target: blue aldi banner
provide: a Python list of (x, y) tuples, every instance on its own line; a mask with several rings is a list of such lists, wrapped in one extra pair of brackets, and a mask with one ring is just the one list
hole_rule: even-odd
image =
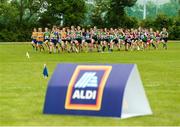
[(81, 115), (96, 116), (117, 117), (126, 118), (135, 116), (152, 114), (151, 109), (147, 100), (143, 87), (136, 65), (132, 64), (108, 64), (104, 65), (86, 64), (58, 64), (50, 81), (49, 82), (45, 100), (44, 111), (42, 111), (46, 114), (62, 114)]

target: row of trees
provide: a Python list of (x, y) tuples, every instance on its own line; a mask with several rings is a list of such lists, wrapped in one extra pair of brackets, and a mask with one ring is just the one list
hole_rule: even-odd
[[(167, 3), (161, 4), (156, 3), (152, 1), (147, 1), (146, 7), (147, 9), (147, 18), (154, 19), (156, 18), (158, 14), (165, 14), (169, 17), (174, 17), (178, 15), (179, 12), (180, 14), (180, 0), (171, 0)], [(137, 3), (132, 7), (126, 7), (125, 10), (128, 16), (132, 16), (138, 18), (136, 19), (142, 20), (143, 18), (143, 11), (144, 7), (143, 4), (139, 4)], [(158, 0), (155, 1), (158, 2)]]
[(123, 27), (128, 28), (137, 27), (140, 25), (144, 27), (152, 27), (161, 29), (163, 27), (167, 27), (173, 34), (172, 39), (180, 39), (178, 31), (180, 31), (179, 17), (162, 15), (153, 18), (148, 16), (147, 20), (139, 20), (141, 18), (131, 12), (134, 7), (138, 12), (138, 8), (136, 4), (136, 0), (94, 0), (94, 3), (88, 3), (84, 0), (0, 0), (0, 42), (7, 41), (30, 41), (31, 31), (33, 27), (50, 27), (53, 25), (62, 25), (66, 26), (75, 25), (75, 26), (80, 25), (84, 27), (98, 26), (99, 27)]
[(157, 28), (157, 30), (161, 30), (163, 27), (167, 28), (169, 33), (170, 33), (169, 38), (170, 39), (175, 40), (179, 40), (180, 38), (180, 15), (175, 17), (168, 17), (167, 15), (161, 14), (160, 15), (156, 15), (158, 16), (154, 19), (148, 18), (146, 20), (142, 20), (139, 24), (141, 26), (147, 28), (152, 28), (156, 30)]

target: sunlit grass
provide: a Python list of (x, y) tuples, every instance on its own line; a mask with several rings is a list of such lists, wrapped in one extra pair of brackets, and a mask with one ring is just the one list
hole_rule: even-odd
[[(157, 50), (127, 52), (123, 51), (110, 53), (81, 53), (77, 54), (73, 53), (54, 54), (42, 53), (33, 51), (31, 46), (26, 44), (0, 44), (0, 125), (85, 125), (107, 125), (111, 126), (116, 125), (116, 126), (123, 125), (180, 125), (180, 54), (180, 43), (176, 42), (177, 43), (169, 43), (168, 51), (161, 48)], [(45, 115), (42, 113), (44, 102), (44, 98), (48, 82), (49, 79), (43, 79), (42, 72), (44, 63), (46, 63), (51, 76), (57, 64), (62, 62), (81, 63), (133, 63), (137, 64), (149, 101), (153, 111), (153, 115), (149, 116), (138, 117), (127, 119), (102, 118), (100, 117), (75, 116), (63, 115)], [(27, 50), (30, 55), (30, 59), (27, 59), (26, 54)]]

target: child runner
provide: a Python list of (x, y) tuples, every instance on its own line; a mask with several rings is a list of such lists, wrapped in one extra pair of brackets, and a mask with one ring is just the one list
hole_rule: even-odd
[(50, 46), (50, 51), (49, 54), (50, 52), (51, 54), (53, 49), (55, 54), (56, 52), (57, 45), (58, 39), (58, 33), (56, 32), (56, 28), (57, 27), (53, 26), (50, 36), (51, 41)]
[(161, 35), (161, 39), (163, 44), (163, 49), (164, 47), (167, 51), (167, 47), (168, 35), (169, 35), (166, 29), (167, 28), (163, 28), (160, 34)]
[(38, 42), (37, 41), (37, 46), (41, 52), (42, 49), (44, 51), (45, 50), (43, 46), (44, 37), (44, 33), (42, 32), (42, 28), (38, 28), (37, 40)]
[(158, 48), (160, 41), (161, 37), (160, 36), (160, 32), (158, 30), (155, 32), (156, 42), (156, 48)]
[(44, 37), (44, 42), (49, 52), (50, 50), (50, 45), (49, 47), (50, 37), (50, 31), (49, 33), (48, 28), (45, 28)]
[(155, 34), (152, 28), (150, 28), (150, 33), (149, 31), (150, 37), (150, 45), (152, 45), (155, 50), (156, 48), (156, 47), (154, 43), (155, 39)]
[(126, 31), (125, 36), (125, 51), (128, 51), (131, 46), (132, 42), (132, 37), (129, 31)]
[(31, 42), (33, 49), (36, 49), (37, 51), (37, 39), (38, 33), (36, 28), (34, 28), (32, 34), (31, 39), (32, 37), (32, 42)]
[(92, 37), (90, 32), (87, 28), (85, 35), (85, 42), (87, 42), (88, 46), (88, 51), (91, 52), (93, 51), (93, 48)]

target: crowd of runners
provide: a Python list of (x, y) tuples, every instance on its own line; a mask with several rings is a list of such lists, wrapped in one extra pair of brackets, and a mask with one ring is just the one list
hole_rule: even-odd
[(142, 28), (141, 27), (137, 29), (110, 28), (110, 29), (105, 28), (101, 29), (97, 29), (96, 27), (86, 29), (79, 26), (75, 27), (74, 26), (61, 28), (62, 27), (53, 26), (52, 29), (45, 28), (43, 32), (43, 28), (37, 28), (39, 29), (34, 28), (32, 34), (31, 39), (32, 37), (32, 45), (35, 50), (40, 51), (46, 51), (50, 53), (54, 53), (69, 52), (69, 53), (74, 52), (78, 53), (79, 52), (91, 52), (95, 51), (100, 52), (113, 52), (114, 50), (118, 50), (118, 51), (122, 50), (129, 51), (139, 50), (158, 49), (162, 44), (162, 48), (167, 49), (168, 33), (166, 29), (167, 28), (162, 28), (162, 31), (156, 30), (156, 31), (151, 28), (150, 29)]

